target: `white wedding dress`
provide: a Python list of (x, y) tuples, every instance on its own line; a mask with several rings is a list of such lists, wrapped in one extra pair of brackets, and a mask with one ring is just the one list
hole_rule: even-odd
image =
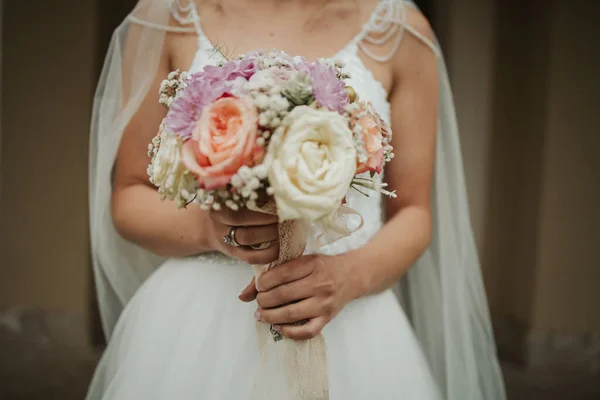
[[(88, 393), (87, 400), (218, 400), (250, 400), (260, 360), (253, 314), (257, 306), (241, 302), (237, 297), (253, 276), (252, 268), (248, 265), (220, 254), (206, 254), (196, 257), (167, 260), (150, 275), (127, 303), (114, 328), (107, 348), (99, 364)], [(435, 400), (445, 398), (427, 360), (411, 325), (392, 290), (350, 302), (323, 330), (326, 345), (331, 400), (401, 399), (420, 400)], [(350, 83), (363, 99), (369, 100), (386, 121), (390, 121), (390, 107), (384, 87), (363, 64), (361, 57), (370, 57), (362, 48), (363, 41), (370, 33), (365, 25), (365, 30), (335, 56), (346, 63), (346, 71), (351, 75)], [(337, 254), (362, 246), (380, 229), (383, 220), (382, 199), (377, 196), (365, 197), (356, 193), (349, 193), (348, 204), (364, 217), (364, 226), (357, 232), (322, 249), (327, 254)], [(202, 31), (198, 20), (194, 19), (195, 29), (199, 36), (199, 48), (190, 69), (193, 73), (218, 60), (207, 53), (212, 46)], [(267, 400), (286, 400), (294, 397), (284, 391), (283, 367), (273, 369), (273, 392), (261, 398)], [(382, 1), (373, 19), (381, 18), (390, 4), (397, 5), (400, 1)], [(485, 397), (472, 396), (465, 391), (463, 399), (481, 400)], [(421, 36), (427, 46), (435, 47)], [(488, 399), (502, 399), (500, 395)]]

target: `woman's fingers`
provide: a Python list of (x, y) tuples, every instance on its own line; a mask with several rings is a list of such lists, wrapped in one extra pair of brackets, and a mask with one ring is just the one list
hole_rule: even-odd
[[(262, 308), (270, 308), (279, 307), (287, 304), (293, 302), (305, 299), (312, 296), (315, 292), (314, 287), (310, 282), (309, 279), (300, 279), (295, 281), (279, 286), (266, 292), (260, 292), (257, 296), (257, 303)], [(262, 289), (258, 286), (259, 291)]]
[(223, 209), (218, 211), (210, 210), (210, 217), (216, 222), (228, 226), (237, 226), (242, 227), (262, 225), (270, 225), (278, 223), (278, 217), (275, 215), (257, 212), (244, 208), (237, 211), (235, 211), (228, 209)]
[(290, 304), (277, 308), (266, 309), (262, 308), (258, 309), (255, 314), (255, 318), (261, 322), (274, 325), (291, 324), (301, 321), (307, 320), (321, 315), (319, 301), (315, 298), (309, 298), (299, 302)]
[(240, 247), (236, 247), (225, 245), (227, 254), (231, 256), (239, 259), (249, 264), (257, 264), (259, 265), (268, 264), (276, 260), (279, 256), (279, 242), (273, 242), (270, 247), (262, 250), (255, 250), (249, 247), (244, 246)]
[(253, 278), (248, 286), (243, 290), (242, 291), (238, 297), (241, 301), (246, 302), (248, 302), (253, 301), (258, 293), (255, 286), (255, 278)]
[[(278, 221), (277, 216), (243, 209), (236, 211), (226, 209), (217, 211), (210, 211), (210, 217), (213, 223), (215, 233), (220, 236), (212, 239), (217, 242), (216, 248), (227, 255), (240, 259), (250, 264), (268, 264), (276, 260), (279, 256), (278, 229)], [(239, 246), (228, 244), (224, 241), (225, 236), (234, 236), (235, 241)], [(233, 227), (235, 230), (233, 235), (231, 235)], [(265, 245), (262, 247), (255, 248), (260, 245)], [(249, 246), (254, 246), (254, 249)]]
[(294, 340), (308, 340), (313, 338), (320, 334), (322, 330), (328, 321), (325, 317), (321, 316), (309, 320), (307, 323), (300, 325), (292, 324), (274, 325), (273, 328), (284, 336)]
[(265, 292), (284, 284), (298, 280), (309, 276), (322, 260), (320, 258), (312, 256), (303, 256), (269, 270), (262, 274), (257, 283), (257, 287), (261, 292)]
[(277, 224), (273, 224), (269, 225), (255, 226), (235, 227), (235, 240), (241, 245), (246, 246), (257, 245), (274, 241), (277, 241), (279, 233)]
[[(276, 260), (279, 256), (278, 227), (275, 223), (271, 225), (242, 227), (235, 227), (235, 240), (241, 246), (237, 247), (221, 241), (221, 251), (231, 256), (242, 260), (250, 264), (267, 264)], [(222, 237), (226, 235), (230, 235), (231, 227), (225, 226), (220, 228), (223, 232)], [(253, 248), (248, 246), (265, 244), (264, 248)]]

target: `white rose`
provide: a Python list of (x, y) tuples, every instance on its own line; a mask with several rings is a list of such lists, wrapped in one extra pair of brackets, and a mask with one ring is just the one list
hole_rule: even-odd
[(181, 160), (181, 148), (183, 143), (178, 137), (161, 132), (157, 150), (153, 156), (151, 163), (148, 168), (148, 174), (152, 183), (157, 186), (162, 199), (174, 200), (178, 207), (182, 207), (194, 199), (197, 189), (197, 185), (193, 176), (184, 165)]
[(300, 106), (293, 109), (282, 122), (282, 127), (273, 138), (268, 148), (266, 162), (269, 167), (268, 178), (278, 209), (280, 220), (304, 219), (312, 222), (331, 215), (339, 208), (349, 188), (356, 171), (356, 151), (353, 141), (353, 136), (346, 119), (338, 113), (325, 110), (319, 110), (306, 106)]

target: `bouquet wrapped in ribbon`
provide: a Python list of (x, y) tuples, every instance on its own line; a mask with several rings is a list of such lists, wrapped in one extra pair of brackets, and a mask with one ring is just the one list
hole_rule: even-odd
[[(147, 172), (162, 198), (172, 200), (181, 208), (197, 201), (202, 208), (239, 210), (244, 207), (258, 211), (277, 214), (279, 220), (280, 252), (278, 260), (268, 265), (253, 266), (257, 280), (262, 272), (302, 255), (307, 245), (318, 247), (348, 235), (358, 228), (348, 226), (346, 215), (354, 213), (344, 202), (348, 190), (356, 190), (366, 195), (370, 189), (395, 198), (395, 193), (373, 178), (393, 156), (390, 129), (368, 102), (361, 101), (353, 89), (344, 83), (347, 78), (342, 63), (325, 59), (312, 62), (277, 51), (256, 51), (216, 66), (207, 66), (199, 73), (172, 72), (160, 87), (160, 101), (168, 110), (157, 135), (149, 146), (150, 165)], [(267, 360), (270, 346), (289, 346), (285, 352), (288, 386), (297, 393), (306, 393), (306, 398), (327, 398), (328, 383), (324, 341), (321, 335), (304, 342), (289, 341), (259, 321), (257, 333), (263, 356)], [(269, 200), (266, 204), (256, 202), (266, 195)]]

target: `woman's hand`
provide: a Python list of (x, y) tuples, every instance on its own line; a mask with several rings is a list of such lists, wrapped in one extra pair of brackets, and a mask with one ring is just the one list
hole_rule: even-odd
[[(210, 239), (211, 248), (233, 257), (240, 259), (250, 264), (267, 264), (277, 259), (279, 254), (278, 229), (278, 221), (277, 216), (248, 210), (244, 208), (237, 211), (227, 209), (219, 211), (209, 211)], [(235, 228), (235, 241), (242, 246), (236, 247), (225, 243), (224, 236), (229, 235), (232, 227)], [(251, 248), (252, 244), (256, 246), (263, 244), (270, 244), (266, 249), (258, 250)]]
[[(297, 340), (303, 340), (312, 338), (318, 335), (326, 324), (334, 318), (347, 303), (358, 296), (359, 289), (351, 258), (348, 254), (334, 256), (316, 255), (304, 256), (276, 267), (266, 272), (258, 279), (258, 292), (253, 280), (240, 296), (240, 300), (247, 302), (256, 299), (259, 306), (255, 314), (256, 319), (267, 324), (271, 324), (286, 337)], [(299, 321), (308, 321), (302, 325), (293, 325)]]

